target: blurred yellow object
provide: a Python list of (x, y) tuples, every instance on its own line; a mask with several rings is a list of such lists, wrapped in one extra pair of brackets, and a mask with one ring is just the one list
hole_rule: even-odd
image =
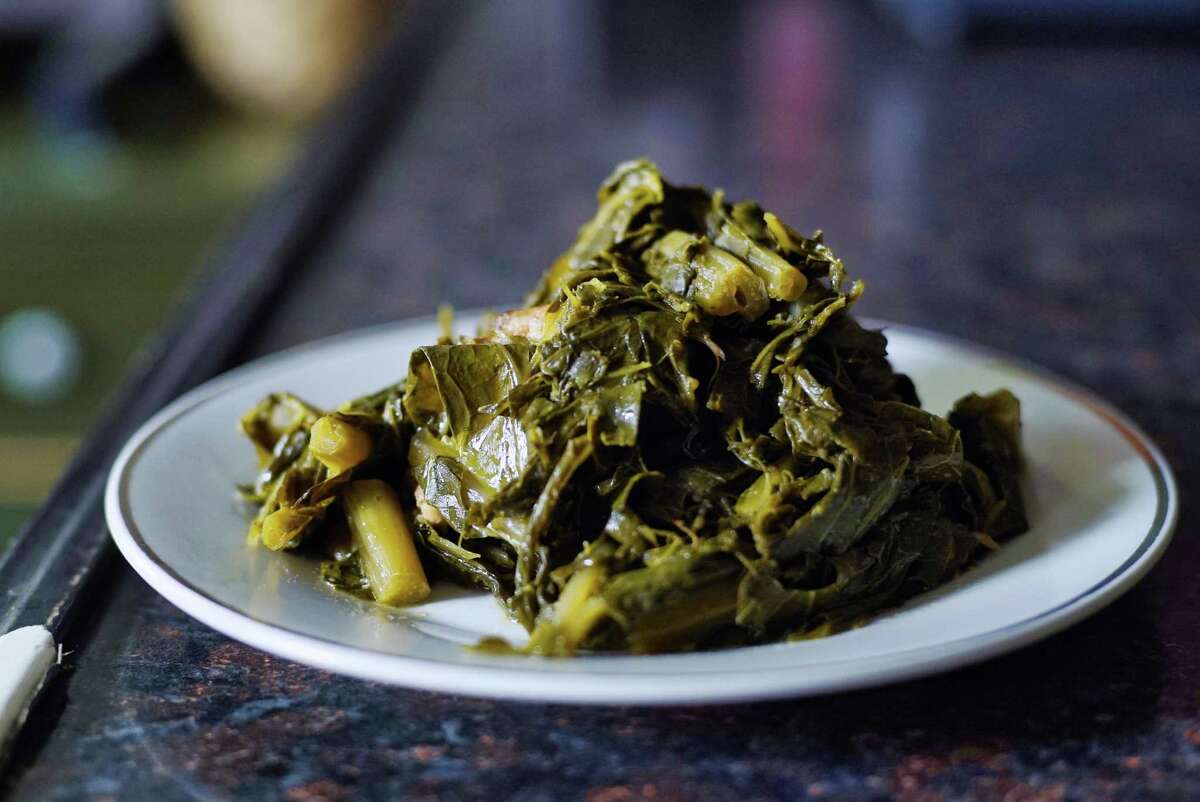
[(320, 111), (356, 73), (394, 3), (387, 0), (173, 0), (175, 15), (185, 49), (194, 65), (218, 93), (232, 103), (253, 112), (295, 120), (307, 119)]
[[(59, 474), (78, 448), (79, 438), (68, 434), (43, 434), (2, 433), (0, 440), (0, 505), (17, 505), (34, 504), (40, 502), (52, 487)], [(0, 532), (0, 544), (2, 544), (4, 532)]]

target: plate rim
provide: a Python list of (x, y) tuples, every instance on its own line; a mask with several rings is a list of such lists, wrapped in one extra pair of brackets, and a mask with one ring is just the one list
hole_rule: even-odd
[[(958, 337), (910, 325), (860, 317), (865, 325), (896, 332), (1001, 362), (1095, 413), (1135, 450), (1152, 477), (1156, 496), (1155, 517), (1137, 547), (1106, 576), (1070, 599), (1015, 622), (944, 643), (865, 657), (822, 661), (821, 666), (856, 663), (855, 672), (816, 680), (804, 676), (802, 666), (780, 666), (688, 672), (626, 672), (598, 669), (585, 672), (528, 671), (527, 656), (513, 659), (512, 665), (461, 663), (350, 646), (261, 620), (230, 607), (180, 576), (146, 544), (127, 508), (126, 486), (138, 457), (158, 433), (192, 409), (242, 384), (246, 376), (302, 354), (436, 323), (435, 316), (418, 316), (353, 330), (287, 348), (231, 369), (187, 391), (142, 424), (117, 454), (105, 485), (104, 509), (110, 535), (124, 558), (150, 587), (183, 612), (227, 636), (260, 650), (324, 670), (402, 687), (487, 698), (552, 703), (655, 706), (689, 704), (721, 704), (818, 695), (914, 679), (973, 664), (1044, 639), (1097, 612), (1132, 588), (1159, 560), (1172, 539), (1178, 518), (1178, 487), (1170, 465), (1153, 441), (1126, 415), (1088, 389), (1022, 357)], [(597, 677), (621, 677), (621, 684), (591, 682)], [(479, 310), (463, 310), (459, 319), (475, 319)], [(680, 681), (661, 683), (667, 673)], [(648, 655), (639, 658), (649, 661), (666, 656)], [(587, 657), (600, 663), (608, 656)], [(775, 643), (745, 648), (771, 648)]]

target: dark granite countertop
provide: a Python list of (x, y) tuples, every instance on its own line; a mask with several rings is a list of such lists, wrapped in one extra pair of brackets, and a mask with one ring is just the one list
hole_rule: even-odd
[(518, 299), (587, 215), (596, 183), (620, 159), (649, 154), (672, 176), (726, 187), (732, 196), (754, 196), (801, 228), (819, 227), (868, 288), (861, 312), (977, 340), (1039, 362), (1096, 390), (1134, 417), (1159, 443), (1177, 472), (1183, 503), (1178, 535), (1163, 561), (1135, 590), (1083, 624), (1015, 654), (930, 679), (823, 698), (717, 708), (609, 709), (493, 702), (390, 688), (306, 668), (231, 641), (178, 612), (122, 566), (60, 679), (19, 744), (0, 794), (15, 800), (340, 799), (634, 800), (756, 799), (1200, 799), (1200, 523), (1190, 494), (1200, 487), (1200, 52), (1183, 48), (1008, 46), (932, 52), (914, 50), (886, 27), (842, 3), (767, 1), (725, 6), (633, 3), (494, 4), (472, 11), (438, 62), (415, 110), (409, 108), (366, 187), (246, 348), (244, 358), (359, 326), (429, 312), (437, 302), (497, 307)]

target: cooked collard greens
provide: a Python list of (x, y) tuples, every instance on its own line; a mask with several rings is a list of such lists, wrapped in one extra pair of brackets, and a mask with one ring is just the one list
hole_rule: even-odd
[(241, 493), (259, 507), (250, 536), (270, 549), (296, 549), (324, 557), (323, 578), (336, 587), (389, 604), (417, 603), (430, 593), (426, 576), (486, 589), (531, 633), (525, 651), (552, 656), (585, 651), (670, 652), (816, 637), (838, 632), (948, 580), (982, 552), (1027, 529), (1020, 489), (1019, 403), (1009, 392), (966, 396), (945, 418), (921, 409), (913, 383), (887, 362), (885, 335), (862, 327), (849, 312), (864, 290), (817, 234), (805, 237), (753, 202), (728, 203), (722, 193), (668, 184), (649, 161), (620, 164), (599, 190), (597, 212), (543, 278), (524, 307), (490, 318), (475, 339), (444, 338), (411, 354), (403, 381), (327, 413), (285, 393), (270, 396), (245, 415), (240, 426), (261, 453), (262, 471)]

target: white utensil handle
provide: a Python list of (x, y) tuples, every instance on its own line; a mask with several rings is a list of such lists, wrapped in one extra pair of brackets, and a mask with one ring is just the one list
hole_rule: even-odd
[(41, 626), (27, 626), (0, 636), (0, 753), (15, 734), (23, 722), (32, 701), (56, 658), (56, 646), (49, 630)]

